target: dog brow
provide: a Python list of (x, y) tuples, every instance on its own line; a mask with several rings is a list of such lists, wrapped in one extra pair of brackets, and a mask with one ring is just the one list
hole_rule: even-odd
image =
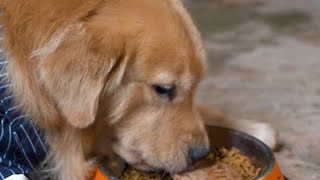
[(158, 84), (166, 85), (170, 85), (175, 83), (175, 78), (174, 78), (175, 76), (169, 72), (159, 72), (155, 74), (153, 80), (152, 84), (153, 82), (154, 84), (154, 82)]
[(153, 82), (151, 83), (155, 83), (163, 85), (175, 85), (173, 84), (180, 86), (184, 89), (186, 90), (190, 90), (190, 89), (194, 83), (195, 79), (194, 76), (189, 73), (185, 73), (179, 76), (175, 76), (175, 75), (169, 72), (159, 72), (154, 75)]

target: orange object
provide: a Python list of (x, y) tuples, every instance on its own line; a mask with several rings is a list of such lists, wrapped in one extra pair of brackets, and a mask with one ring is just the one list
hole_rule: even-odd
[(284, 180), (284, 179), (283, 175), (282, 175), (279, 167), (277, 161), (276, 163), (275, 161), (274, 166), (270, 173), (269, 173), (262, 179), (265, 180)]
[(94, 178), (92, 179), (94, 180), (108, 180), (102, 173), (99, 169), (96, 171)]
[[(263, 176), (262, 180), (284, 180), (284, 178), (281, 173), (280, 169), (276, 161), (273, 168), (264, 178)], [(93, 180), (108, 180), (102, 173), (99, 169), (96, 172), (94, 177)]]
[[(284, 180), (284, 178), (281, 173), (279, 167), (277, 163), (275, 163), (275, 165), (271, 172), (262, 179), (265, 180)], [(101, 170), (97, 170), (93, 179), (94, 180), (109, 180), (99, 171)]]

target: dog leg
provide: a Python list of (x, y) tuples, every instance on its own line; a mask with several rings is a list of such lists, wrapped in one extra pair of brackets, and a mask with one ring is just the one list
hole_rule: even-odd
[(57, 153), (53, 155), (53, 159), (55, 162), (53, 169), (54, 170), (51, 175), (52, 179), (59, 180), (86, 180), (91, 178), (95, 171), (96, 167), (96, 162), (92, 161), (85, 160), (82, 153), (77, 151), (74, 149), (69, 149), (67, 146), (63, 154)]
[(277, 145), (277, 133), (276, 131), (270, 124), (261, 122), (257, 122), (246, 120), (241, 119), (237, 120), (233, 120), (229, 119), (226, 115), (219, 111), (213, 108), (209, 108), (204, 106), (199, 106), (198, 109), (205, 123), (205, 124), (229, 128), (244, 132), (255, 137), (263, 142), (272, 149), (275, 149)]

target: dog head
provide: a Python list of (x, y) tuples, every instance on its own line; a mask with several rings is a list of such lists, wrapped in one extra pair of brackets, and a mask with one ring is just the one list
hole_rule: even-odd
[(106, 131), (112, 129), (112, 144), (114, 151), (135, 167), (147, 170), (155, 170), (162, 169), (173, 173), (185, 170), (192, 160), (204, 155), (208, 151), (209, 143), (203, 122), (195, 107), (193, 98), (198, 85), (203, 75), (204, 55), (199, 36), (186, 12), (178, 1), (162, 1), (139, 0), (135, 1), (104, 1), (73, 24), (64, 28), (42, 47), (33, 52), (33, 57), (45, 57), (38, 65), (38, 73), (44, 87), (66, 121), (74, 127), (82, 129), (94, 126), (99, 142), (111, 138), (106, 136)]

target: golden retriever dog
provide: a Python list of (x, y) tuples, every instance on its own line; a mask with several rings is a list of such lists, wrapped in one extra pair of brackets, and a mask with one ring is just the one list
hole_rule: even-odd
[[(274, 131), (267, 124), (235, 123), (214, 110), (199, 109), (194, 102), (194, 95), (198, 85), (203, 77), (206, 58), (199, 33), (180, 1), (176, 0), (0, 0), (1, 20), (3, 27), (4, 46), (8, 63), (5, 70), (9, 75), (10, 92), (15, 95), (14, 102), (21, 104), (19, 111), (28, 116), (37, 127), (44, 133), (49, 152), (45, 162), (52, 179), (71, 180), (89, 180), (98, 165), (99, 157), (106, 156), (113, 160), (112, 156), (118, 155), (131, 165), (146, 171), (164, 170), (170, 173), (178, 173), (186, 170), (192, 162), (204, 156), (209, 150), (209, 142), (203, 121), (203, 117), (211, 123), (242, 130), (259, 137), (271, 146), (275, 145)], [(114, 168), (112, 162), (109, 168)]]

